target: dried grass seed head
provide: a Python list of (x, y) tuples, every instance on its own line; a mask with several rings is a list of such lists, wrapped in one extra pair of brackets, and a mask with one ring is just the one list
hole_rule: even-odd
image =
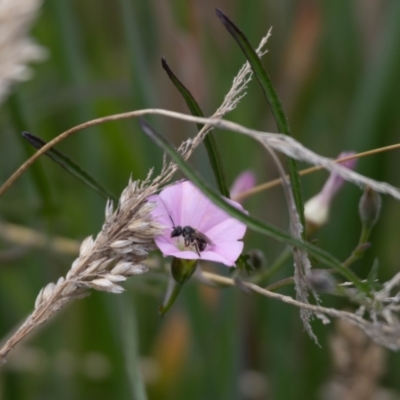
[(22, 0), (18, 1), (12, 0), (2, 0), (0, 3), (0, 105), (10, 90), (11, 85), (15, 82), (26, 80), (30, 78), (30, 69), (26, 66), (29, 62), (42, 60), (46, 57), (46, 53), (45, 49), (38, 45), (28, 37), (28, 31), (36, 17), (42, 1), (38, 0)]

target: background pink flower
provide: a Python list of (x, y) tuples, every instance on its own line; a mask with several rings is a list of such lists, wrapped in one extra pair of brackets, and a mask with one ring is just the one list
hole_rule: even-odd
[[(156, 244), (165, 256), (172, 256), (185, 259), (200, 259), (219, 262), (232, 267), (243, 250), (243, 242), (239, 241), (245, 235), (246, 225), (229, 215), (213, 203), (190, 181), (184, 181), (168, 187), (161, 191), (159, 195), (150, 196), (148, 200), (158, 204), (152, 213), (153, 217), (160, 223), (168, 227), (163, 234), (155, 239)], [(205, 250), (200, 252), (200, 257), (193, 246), (185, 247), (183, 237), (170, 238), (173, 227), (172, 220), (175, 226), (190, 226), (208, 237), (213, 244), (207, 244)], [(242, 206), (234, 201), (225, 199), (232, 205), (243, 211)]]
[[(320, 192), (306, 202), (304, 211), (306, 220), (316, 226), (320, 226), (324, 224), (328, 221), (330, 205), (334, 197), (345, 182), (343, 178), (339, 176), (335, 173), (331, 173), (325, 184)], [(351, 159), (340, 163), (342, 165), (350, 169), (354, 169), (357, 163), (357, 159)], [(339, 154), (338, 159), (344, 158), (355, 154), (355, 152), (348, 151), (350, 152), (343, 152)]]
[(236, 177), (235, 181), (234, 181), (230, 190), (230, 195), (233, 199), (234, 198), (242, 193), (247, 191), (254, 187), (255, 185), (256, 179), (254, 174), (251, 170), (247, 170), (245, 171), (244, 171)]

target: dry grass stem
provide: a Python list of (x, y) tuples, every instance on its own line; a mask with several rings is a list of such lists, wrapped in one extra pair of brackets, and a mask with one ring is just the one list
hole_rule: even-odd
[[(338, 164), (333, 160), (329, 158), (321, 156), (308, 149), (291, 137), (280, 134), (271, 133), (254, 130), (233, 122), (221, 119), (193, 117), (189, 115), (162, 109), (146, 109), (121, 114), (117, 114), (93, 120), (77, 126), (69, 130), (58, 136), (39, 150), (16, 171), (3, 185), (0, 189), (0, 196), (4, 194), (9, 188), (35, 160), (56, 144), (73, 134), (84, 129), (100, 124), (112, 121), (137, 117), (149, 114), (160, 115), (196, 123), (200, 123), (222, 129), (234, 131), (254, 138), (264, 142), (273, 149), (297, 160), (320, 166), (331, 172), (334, 172), (346, 180), (362, 187), (368, 186), (380, 193), (388, 194), (400, 201), (400, 190), (385, 182), (381, 182), (371, 179)], [(172, 176), (176, 169), (175, 165), (171, 163), (158, 178), (159, 184), (161, 185), (167, 182)], [(190, 139), (181, 145), (179, 149), (186, 159), (193, 151), (197, 141)]]
[[(265, 297), (277, 300), (293, 306), (311, 311), (320, 318), (325, 323), (330, 323), (326, 317), (330, 317), (342, 319), (358, 327), (376, 343), (392, 350), (400, 350), (400, 323), (394, 318), (387, 320), (380, 318), (370, 321), (357, 314), (346, 311), (343, 311), (318, 305), (307, 304), (287, 296), (264, 289), (250, 282), (241, 281), (241, 285), (248, 289)], [(236, 286), (236, 281), (232, 279), (223, 277), (209, 272), (203, 272), (202, 275), (204, 279), (210, 282), (214, 282), (226, 286)]]
[(36, 18), (42, 1), (38, 0), (22, 0), (18, 1), (12, 0), (2, 0), (0, 3), (0, 104), (2, 103), (9, 92), (11, 85), (15, 82), (29, 79), (30, 75), (30, 71), (27, 65), (29, 62), (42, 60), (46, 54), (43, 48), (32, 41), (28, 36), (28, 32), (33, 22)]
[[(242, 200), (250, 196), (280, 185), (282, 181), (278, 178), (256, 186), (246, 191), (241, 193), (233, 199), (237, 201)], [(349, 156), (338, 159), (332, 160), (337, 163), (341, 163), (348, 160), (361, 158), (380, 153), (392, 150), (400, 149), (400, 144), (395, 144), (359, 153)], [(303, 176), (325, 169), (321, 166), (315, 166), (299, 171), (300, 176)]]
[[(289, 212), (290, 226), (290, 231), (293, 237), (302, 240), (303, 227), (297, 209), (291, 187), (291, 184), (279, 159), (275, 153), (265, 142), (261, 142), (271, 156), (278, 170), (282, 184)], [(299, 301), (308, 304), (308, 292), (310, 289), (313, 293), (315, 298), (318, 298), (316, 293), (311, 289), (307, 283), (311, 270), (311, 264), (306, 250), (294, 247), (292, 249), (294, 264), (294, 280), (296, 291), (296, 296)], [(311, 328), (310, 321), (312, 314), (313, 313), (303, 308), (300, 311), (300, 316), (303, 322), (305, 329), (312, 339), (318, 344), (318, 340)]]

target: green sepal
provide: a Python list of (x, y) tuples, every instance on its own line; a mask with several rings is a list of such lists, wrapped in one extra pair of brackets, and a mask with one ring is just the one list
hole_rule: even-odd
[(184, 284), (188, 281), (195, 271), (197, 267), (197, 260), (189, 260), (181, 259), (173, 257), (171, 263), (171, 276), (169, 280), (168, 287), (163, 304), (159, 308), (159, 313), (162, 317), (172, 306), (176, 300)]
[(197, 266), (197, 260), (189, 260), (177, 258), (173, 257), (171, 264), (171, 272), (174, 279), (177, 283), (182, 285), (188, 281), (195, 271)]

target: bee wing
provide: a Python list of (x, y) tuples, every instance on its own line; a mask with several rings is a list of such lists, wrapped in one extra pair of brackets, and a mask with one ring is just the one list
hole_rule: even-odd
[(204, 240), (206, 243), (212, 246), (214, 245), (214, 244), (211, 239), (204, 234), (200, 232), (196, 229), (195, 228), (195, 233), (194, 235), (196, 238)]

